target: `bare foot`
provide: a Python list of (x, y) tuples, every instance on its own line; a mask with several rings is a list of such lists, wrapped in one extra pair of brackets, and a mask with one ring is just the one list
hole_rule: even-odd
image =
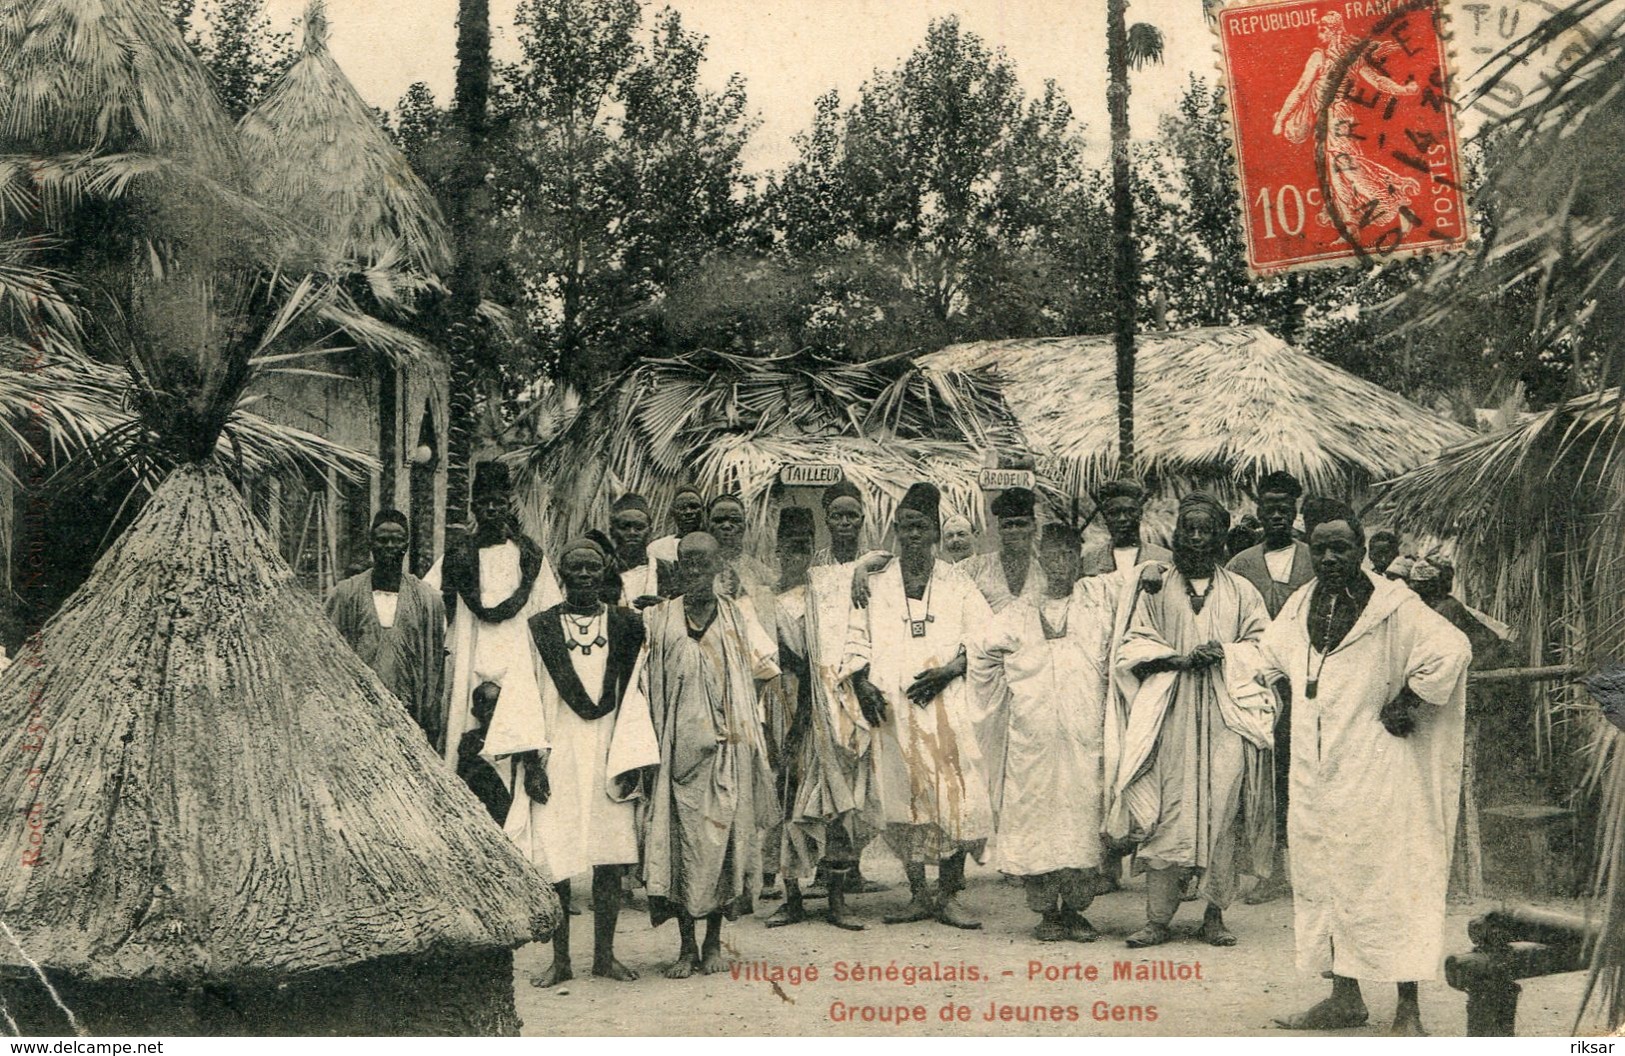
[(709, 949), (705, 953), (699, 967), (700, 972), (707, 975), (720, 973), (727, 970), (727, 966), (720, 949)]
[(594, 977), (604, 978), (620, 982), (630, 982), (638, 979), (638, 974), (625, 966), (617, 960), (612, 958), (607, 964), (595, 964), (592, 971)]
[(531, 985), (540, 988), (549, 988), (574, 978), (571, 966), (567, 963), (554, 962), (550, 967), (536, 974), (531, 977)]
[(1347, 1029), (1362, 1026), (1368, 1021), (1368, 1010), (1361, 1000), (1346, 1001), (1328, 997), (1301, 1014), (1275, 1020), (1276, 1025), (1289, 1030), (1332, 1030)]
[(678, 980), (690, 978), (699, 970), (700, 964), (697, 952), (691, 951), (682, 951), (676, 961), (665, 970), (665, 978)]

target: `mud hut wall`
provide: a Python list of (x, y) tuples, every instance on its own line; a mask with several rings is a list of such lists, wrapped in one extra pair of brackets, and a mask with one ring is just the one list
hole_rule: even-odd
[[(368, 561), (367, 535), (371, 515), (378, 503), (379, 474), (371, 472), (365, 481), (353, 481), (330, 473), (321, 478), (265, 482), (278, 499), (257, 511), (274, 513), (265, 521), (281, 553), (293, 563), (302, 584), (320, 594)], [(277, 423), (308, 431), (352, 450), (379, 456), (380, 439), (377, 379), (363, 374), (346, 376), (275, 375), (255, 384), (252, 394), (263, 397), (253, 404), (254, 411)]]
[[(389, 500), (396, 509), (406, 513), (415, 533), (423, 526), (433, 526), (420, 549), (414, 543), (414, 551), (430, 563), (439, 557), (443, 549), (446, 524), (448, 485), (447, 437), (450, 412), (447, 383), (445, 377), (413, 370), (402, 370), (396, 388), (399, 398), (397, 406), (394, 488)], [(429, 484), (432, 513), (415, 509), (419, 496), (414, 495), (414, 474), (432, 474), (425, 479)], [(430, 439), (428, 461), (420, 464), (417, 453), (421, 440)]]

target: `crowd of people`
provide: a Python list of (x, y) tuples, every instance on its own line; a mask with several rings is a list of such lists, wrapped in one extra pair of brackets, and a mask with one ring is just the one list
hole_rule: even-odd
[[(863, 493), (846, 481), (778, 512), (772, 562), (753, 557), (742, 499), (679, 488), (659, 539), (651, 505), (635, 493), (615, 498), (607, 525), (546, 552), (519, 530), (504, 466), (476, 466), (472, 529), (420, 580), (403, 571), (406, 519), (385, 509), (373, 521), (373, 567), (337, 587), (328, 614), (527, 856), (551, 876), (568, 907), (571, 877), (592, 876), (593, 975), (634, 980), (613, 949), (627, 888), (641, 887), (653, 926), (675, 918), (680, 939), (670, 978), (724, 970), (722, 931), (768, 891), (782, 899), (766, 926), (869, 927), (851, 897), (867, 889), (858, 862), (875, 839), (903, 862), (909, 890), (881, 919), (981, 929), (963, 895), (968, 857), (1019, 880), (1040, 941), (1095, 942), (1091, 900), (1144, 873), (1145, 925), (1120, 939), (1136, 949), (1163, 945), (1182, 902), (1202, 903), (1199, 940), (1221, 947), (1239, 942), (1224, 915), (1234, 900), (1293, 899), (1298, 969), (1331, 977), (1331, 996), (1281, 1024), (1302, 1030), (1356, 1027), (1368, 1018), (1358, 981), (1398, 984), (1395, 1033), (1421, 1033), (1416, 983), (1438, 976), (1461, 776), (1467, 669), (1495, 632), (1451, 595), (1448, 561), (1404, 556), (1393, 532), (1367, 533), (1355, 511), (1276, 472), (1258, 482), (1255, 515), (1234, 526), (1226, 506), (1202, 492), (1181, 498), (1169, 549), (1140, 538), (1146, 494), (1134, 481), (1110, 482), (1093, 498), (1109, 539), (1087, 546), (1075, 524), (1042, 521), (1033, 491), (1011, 488), (991, 500), (997, 545), (978, 554), (970, 521), (944, 516), (936, 486), (910, 486), (886, 527), (890, 549), (871, 551)], [(535, 984), (552, 986), (573, 977), (568, 925)]]

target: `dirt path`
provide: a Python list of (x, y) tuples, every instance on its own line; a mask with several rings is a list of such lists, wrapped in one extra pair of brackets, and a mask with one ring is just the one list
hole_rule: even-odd
[[(736, 979), (729, 973), (675, 982), (660, 975), (677, 950), (674, 924), (652, 931), (644, 913), (630, 909), (620, 918), (618, 956), (642, 975), (634, 984), (614, 984), (590, 978), (591, 917), (571, 917), (577, 979), (556, 990), (537, 990), (527, 980), (551, 959), (551, 948), (532, 944), (516, 956), (516, 995), (526, 1035), (944, 1035), (1246, 1035), (1277, 1032), (1271, 1017), (1304, 1009), (1325, 993), (1328, 983), (1295, 972), (1290, 904), (1236, 905), (1227, 917), (1241, 944), (1216, 950), (1192, 938), (1201, 913), (1188, 903), (1175, 921), (1176, 940), (1152, 951), (1128, 951), (1120, 938), (1143, 924), (1143, 891), (1139, 886), (1097, 899), (1088, 916), (1105, 935), (1097, 944), (1041, 943), (1030, 936), (1035, 919), (1024, 906), (1021, 890), (974, 866), (966, 901), (985, 922), (984, 931), (962, 933), (934, 923), (886, 926), (878, 918), (904, 899), (901, 870), (893, 860), (880, 855), (864, 864), (869, 876), (895, 885), (891, 891), (860, 896), (854, 904), (869, 930), (850, 934), (817, 922), (769, 931), (760, 922), (778, 903), (764, 903), (756, 916), (725, 927), (724, 939), (744, 964), (802, 973), (801, 982)], [(1583, 977), (1566, 975), (1526, 981), (1517, 1021), (1520, 1034), (1559, 1036), (1571, 1031)], [(1465, 1029), (1465, 998), (1441, 982), (1421, 986), (1424, 1021), (1436, 1035), (1461, 1035)], [(954, 981), (850, 981), (854, 966), (885, 971), (894, 963), (899, 971), (933, 966), (939, 976), (953, 969)], [(1394, 994), (1390, 987), (1369, 986), (1370, 1025), (1349, 1035), (1377, 1036), (1393, 1014)], [(843, 1006), (864, 1006), (926, 1017), (900, 1023), (840, 1019)], [(1465, 922), (1483, 907), (1453, 906), (1447, 932), (1451, 949), (1467, 950)], [(1189, 979), (1112, 981), (1118, 961)], [(945, 1005), (966, 1006), (970, 1019), (950, 1022), (940, 1018)], [(1054, 969), (1061, 979), (1029, 978), (1032, 961)], [(1037, 1005), (1059, 1020), (1018, 1021)]]

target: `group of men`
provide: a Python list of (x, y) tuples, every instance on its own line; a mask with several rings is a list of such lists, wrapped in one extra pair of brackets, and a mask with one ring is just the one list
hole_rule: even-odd
[[(844, 480), (822, 493), (823, 548), (812, 507), (780, 509), (771, 564), (749, 553), (744, 502), (683, 487), (671, 504), (672, 534), (653, 540), (653, 511), (637, 494), (614, 501), (608, 531), (571, 540), (548, 557), (519, 530), (501, 465), (476, 467), (475, 529), (420, 581), (401, 571), (405, 520), (386, 510), (374, 522), (374, 567), (335, 590), (329, 614), (523, 850), (570, 895), (568, 878), (592, 873), (595, 976), (636, 978), (614, 955), (615, 925), (629, 877), (642, 884), (653, 924), (676, 918), (680, 947), (669, 977), (723, 970), (722, 922), (752, 911), (764, 873), (783, 875), (785, 897), (767, 927), (806, 922), (814, 884), (824, 889), (823, 921), (847, 930), (866, 927), (851, 906), (863, 849), (877, 838), (903, 862), (910, 893), (884, 920), (982, 927), (962, 897), (968, 857), (1021, 879), (1040, 941), (1095, 941), (1091, 901), (1116, 887), (1124, 859), (1146, 878), (1146, 924), (1125, 938), (1138, 949), (1167, 943), (1179, 904), (1202, 900), (1201, 941), (1235, 945), (1223, 914), (1251, 876), (1250, 902), (1292, 894), (1300, 969), (1332, 975), (1332, 996), (1282, 1025), (1333, 1030), (1366, 1021), (1357, 979), (1399, 984), (1395, 1032), (1421, 1032), (1415, 982), (1435, 977), (1442, 955), (1444, 903), (1460, 782), (1468, 638), (1414, 590), (1366, 567), (1366, 536), (1357, 514), (1333, 499), (1304, 500), (1295, 479), (1270, 473), (1256, 489), (1263, 540), (1224, 562), (1232, 537), (1230, 512), (1204, 493), (1181, 499), (1170, 550), (1140, 539), (1144, 491), (1131, 481), (1109, 483), (1094, 498), (1110, 540), (1086, 548), (1075, 526), (1039, 522), (1036, 495), (1012, 488), (992, 500), (999, 546), (975, 555), (969, 521), (943, 517), (938, 489), (918, 482), (895, 505), (888, 551), (864, 549), (869, 527), (863, 493)], [(562, 926), (540, 986), (571, 978), (568, 927)]]

